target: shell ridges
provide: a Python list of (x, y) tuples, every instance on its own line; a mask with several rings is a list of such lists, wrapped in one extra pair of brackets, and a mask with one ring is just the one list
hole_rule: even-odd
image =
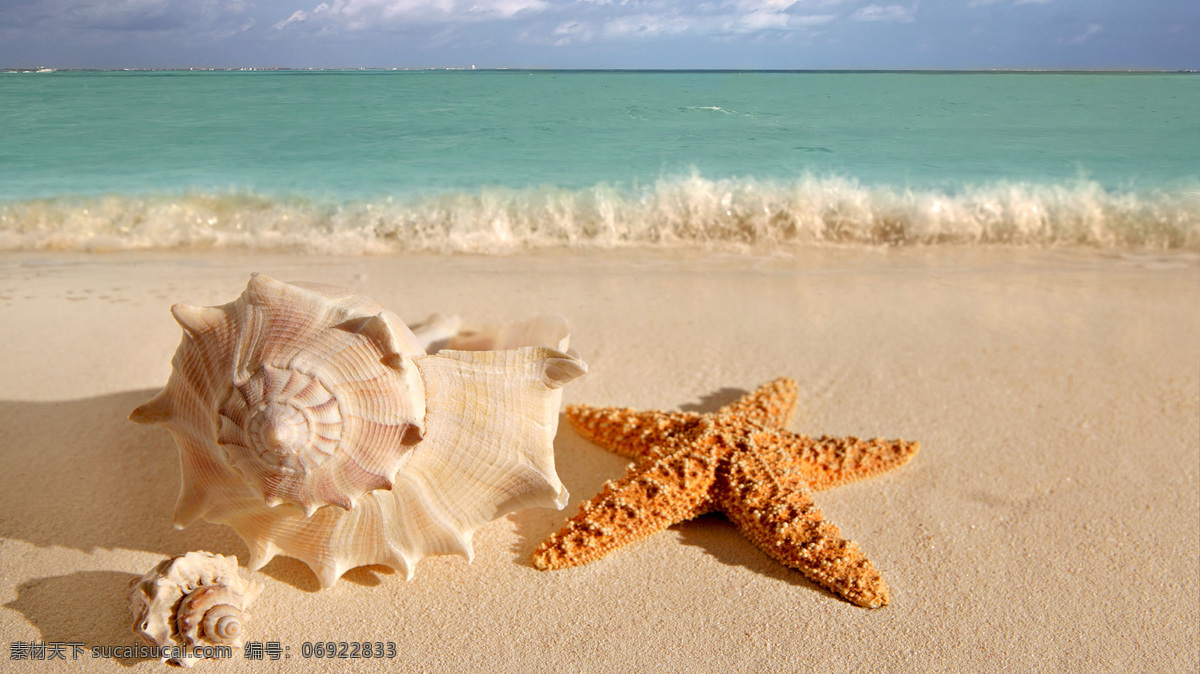
[(188, 553), (160, 562), (154, 569), (130, 582), (130, 609), (133, 619), (132, 630), (148, 645), (161, 648), (189, 649), (184, 657), (163, 657), (164, 661), (189, 667), (200, 659), (190, 654), (191, 648), (208, 645), (218, 645), (241, 648), (245, 634), (245, 626), (251, 617), (246, 610), (262, 590), (260, 583), (245, 580), (238, 574), (236, 557), (228, 557), (201, 551)]
[[(565, 319), (553, 316), (458, 334), (459, 320), (436, 315), (417, 335), (394, 314), (368, 299), (327, 285), (281, 282), (256, 273), (238, 300), (216, 308), (173, 307), (185, 333), (174, 358), (172, 375), (162, 393), (130, 414), (133, 421), (164, 424), (179, 446), (183, 479), (174, 522), (180, 528), (199, 518), (231, 526), (249, 546), (251, 569), (259, 569), (279, 553), (305, 562), (326, 588), (352, 567), (385, 564), (412, 576), (416, 563), (425, 556), (451, 554), (473, 558), (472, 534), (481, 526), (520, 508), (564, 506), (568, 496), (554, 468), (553, 448), (563, 385), (587, 372), (585, 363), (567, 350), (569, 337)], [(421, 345), (428, 339), (450, 346), (429, 355)]]

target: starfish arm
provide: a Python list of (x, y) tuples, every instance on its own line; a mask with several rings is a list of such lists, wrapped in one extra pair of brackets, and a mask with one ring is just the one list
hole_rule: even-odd
[(696, 426), (700, 419), (700, 415), (689, 413), (666, 413), (655, 411), (640, 412), (627, 408), (606, 407), (600, 408), (583, 405), (568, 405), (565, 411), (566, 418), (574, 429), (586, 439), (608, 450), (641, 462), (656, 461), (679, 449), (678, 436), (683, 435)]
[(802, 475), (811, 489), (819, 491), (872, 477), (896, 469), (913, 458), (920, 448), (920, 443), (901, 440), (887, 440), (880, 438), (864, 440), (853, 437), (837, 438), (824, 436), (816, 439), (781, 431), (773, 440), (776, 451), (777, 466), (786, 466), (789, 471)]
[(744, 536), (777, 561), (800, 571), (813, 581), (855, 604), (869, 608), (878, 608), (890, 602), (889, 591), (881, 576), (853, 542), (844, 538), (836, 526), (826, 521), (812, 500), (811, 493), (799, 479), (778, 481), (756, 460), (744, 460), (730, 469), (731, 487), (721, 508)]
[(798, 396), (798, 387), (795, 381), (784, 376), (762, 386), (733, 403), (718, 410), (717, 415), (735, 416), (751, 420), (770, 427), (785, 428), (790, 421), (795, 408)]
[(716, 460), (708, 456), (683, 454), (656, 462), (644, 470), (635, 468), (623, 480), (607, 483), (601, 493), (582, 506), (580, 512), (559, 531), (544, 541), (532, 555), (536, 567), (543, 570), (551, 570), (580, 565), (596, 560), (614, 550), (678, 523), (711, 511), (713, 503), (710, 490), (715, 482)]
[(797, 386), (792, 380), (781, 377), (712, 414), (640, 412), (631, 409), (567, 406), (566, 417), (582, 436), (611, 451), (636, 459), (625, 479), (608, 485), (558, 532), (541, 544), (532, 557), (538, 569), (555, 569), (582, 564), (678, 522), (715, 510), (723, 511), (748, 539), (776, 560), (807, 575), (813, 581), (853, 603), (872, 608), (889, 604), (889, 590), (881, 577), (854, 542), (845, 539), (835, 525), (826, 522), (812, 500), (812, 491), (859, 480), (899, 467), (916, 455), (920, 445), (914, 442), (823, 437), (815, 439), (785, 429), (797, 399)]

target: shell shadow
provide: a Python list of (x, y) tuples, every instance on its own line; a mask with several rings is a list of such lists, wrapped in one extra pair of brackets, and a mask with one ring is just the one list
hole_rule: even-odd
[[(318, 580), (306, 564), (296, 559), (288, 557), (276, 556), (258, 571), (280, 582), (284, 583), (304, 592), (313, 593), (319, 592), (321, 588)], [(342, 579), (347, 579), (352, 574), (348, 573)]]
[[(92, 647), (120, 647), (137, 645), (141, 643), (130, 627), (133, 621), (129, 611), (128, 586), (137, 574), (106, 571), (82, 571), (64, 575), (33, 579), (18, 586), (17, 598), (3, 606), (22, 614), (28, 622), (40, 631), (40, 639), (45, 645), (61, 644), (64, 659), (70, 664), (75, 659), (92, 661)], [(130, 667), (148, 658), (113, 658), (120, 664)]]
[(570, 501), (560, 512), (550, 508), (532, 508), (508, 515), (516, 525), (517, 539), (511, 549), (518, 565), (534, 568), (531, 558), (533, 552), (542, 541), (562, 526), (566, 520), (578, 512), (580, 504), (588, 500), (599, 491), (607, 480), (621, 478), (629, 462), (627, 458), (605, 451), (585, 440), (571, 428), (564, 415), (560, 414), (559, 429), (554, 441), (556, 472), (570, 494)]
[[(317, 593), (322, 589), (316, 576), (307, 565), (299, 560), (289, 557), (277, 556), (260, 569), (261, 573), (304, 592)], [(365, 587), (375, 587), (383, 584), (383, 576), (398, 575), (395, 570), (383, 565), (366, 565), (350, 569), (341, 576), (338, 582), (346, 582)]]
[(44, 402), (0, 401), (0, 434), (6, 438), (0, 482), (0, 537), (25, 540), (40, 547), (60, 546), (88, 552), (98, 549), (126, 549), (170, 556), (201, 549), (246, 560), (246, 548), (230, 528), (198, 521), (180, 532), (173, 527), (172, 516), (180, 481), (176, 444), (161, 428), (140, 426), (127, 420), (128, 413), (158, 391), (145, 389), (78, 400)]
[[(177, 447), (169, 434), (160, 427), (138, 425), (126, 419), (131, 411), (158, 393), (156, 388), (78, 400), (43, 402), (0, 401), (0, 431), (7, 439), (0, 472), (0, 537), (25, 540), (40, 547), (60, 546), (90, 552), (99, 549), (124, 549), (152, 552), (167, 557), (198, 550), (237, 556), (243, 567), (250, 557), (244, 544), (231, 528), (200, 520), (179, 531), (173, 527), (173, 513), (181, 481)], [(317, 592), (320, 586), (308, 567), (293, 559), (277, 558), (261, 570), (267, 575), (304, 591)], [(347, 574), (346, 579), (365, 586), (379, 583), (377, 577), (369, 572)]]

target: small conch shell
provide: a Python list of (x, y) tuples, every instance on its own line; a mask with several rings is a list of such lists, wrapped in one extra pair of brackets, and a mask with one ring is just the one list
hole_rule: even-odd
[(567, 323), (557, 316), (464, 333), (457, 320), (434, 315), (415, 334), (394, 314), (369, 299), (333, 287), (302, 283), (288, 284), (254, 274), (245, 292), (233, 303), (209, 308), (175, 305), (171, 310), (184, 332), (166, 388), (129, 416), (135, 422), (164, 424), (180, 448), (183, 482), (174, 521), (180, 528), (199, 518), (232, 526), (251, 549), (250, 569), (259, 569), (278, 553), (304, 560), (326, 588), (352, 567), (382, 563), (412, 575), (413, 565), (424, 556), (455, 553), (472, 558), (471, 536), (482, 524), (531, 505), (564, 507), (568, 496), (554, 469), (553, 446), (563, 385), (586, 371), (586, 364), (568, 352)]
[(237, 649), (242, 646), (246, 625), (250, 617), (246, 609), (262, 590), (262, 585), (252, 581), (244, 581), (238, 573), (236, 557), (227, 557), (206, 552), (190, 552), (162, 562), (144, 576), (134, 579), (130, 585), (130, 609), (134, 619), (133, 630), (150, 646), (165, 649), (162, 661), (189, 667), (202, 658), (193, 654), (193, 649), (205, 646), (226, 646)]

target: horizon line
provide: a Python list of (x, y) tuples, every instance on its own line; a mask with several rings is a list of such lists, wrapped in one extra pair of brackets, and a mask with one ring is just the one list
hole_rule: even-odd
[(1009, 73), (1058, 74), (1176, 74), (1196, 74), (1196, 69), (1095, 68), (1089, 69), (1057, 68), (778, 68), (574, 68), (552, 67), (481, 67), (467, 66), (392, 67), (386, 66), (340, 66), (318, 67), (262, 66), (214, 67), (198, 66), (176, 67), (139, 67), (105, 68), (69, 67), (58, 68), (46, 66), (22, 67), (0, 67), (0, 73), (115, 72), (402, 72), (455, 71), (476, 72), (560, 72), (583, 73), (855, 73), (878, 74), (896, 73), (963, 74)]

